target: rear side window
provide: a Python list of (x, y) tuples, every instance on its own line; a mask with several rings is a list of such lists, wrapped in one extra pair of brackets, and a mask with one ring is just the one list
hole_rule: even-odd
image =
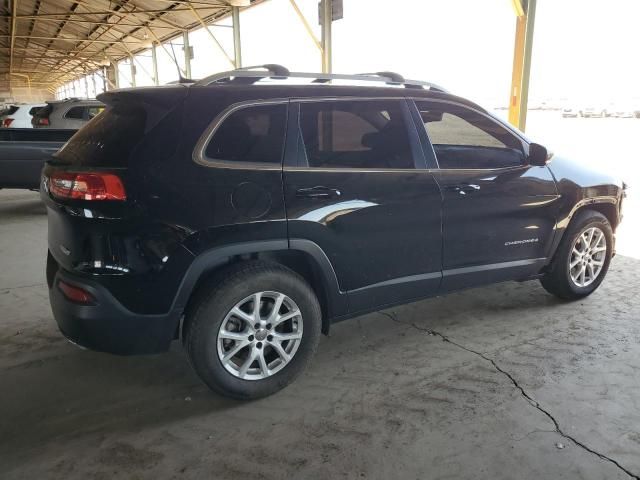
[(524, 155), (521, 141), (512, 133), (495, 121), (473, 110), (457, 105), (442, 103), (417, 101), (416, 103), (438, 160), (440, 168), (449, 169), (488, 169), (518, 166), (524, 163)]
[(205, 155), (208, 159), (225, 161), (280, 164), (282, 159), (285, 131), (287, 104), (266, 104), (248, 106), (235, 111), (225, 118), (215, 131), (206, 148)]
[(7, 108), (7, 110), (3, 113), (6, 115), (12, 115), (20, 108), (17, 106), (11, 106)]
[(69, 141), (55, 156), (61, 162), (77, 165), (119, 167), (127, 166), (129, 158), (133, 150), (144, 136), (146, 121), (146, 113), (143, 108), (132, 106), (118, 106), (108, 108), (101, 114), (97, 116), (74, 135)]
[(73, 107), (66, 112), (65, 117), (65, 118), (70, 119), (84, 119), (85, 117), (85, 111), (87, 107), (77, 106)]
[(92, 119), (100, 113), (106, 108), (102, 106), (94, 106), (92, 107), (87, 107), (88, 113), (88, 120)]
[(36, 106), (38, 107), (32, 107), (29, 111), (29, 115), (33, 116), (34, 115), (40, 110), (45, 107)]
[(333, 101), (300, 103), (300, 126), (302, 142), (304, 146), (301, 154), (306, 156), (308, 167), (364, 169), (411, 169), (415, 168), (405, 114), (400, 100), (368, 100), (366, 101)]

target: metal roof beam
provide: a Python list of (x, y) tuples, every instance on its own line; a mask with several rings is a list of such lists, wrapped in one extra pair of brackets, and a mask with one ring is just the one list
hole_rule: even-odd
[[(12, 3), (11, 26), (10, 45), (10, 54), (9, 71), (10, 75), (13, 71), (13, 60), (14, 56), (13, 52), (14, 52), (15, 41), (16, 35), (15, 36), (16, 30), (16, 18), (17, 6), (18, 0), (13, 0)], [(11, 90), (11, 79), (9, 79), (10, 84), (9, 87)]]
[[(80, 20), (72, 18), (67, 22), (69, 23), (78, 24), (97, 25), (107, 26), (114, 25), (114, 23), (104, 22), (105, 21), (85, 20)], [(47, 17), (33, 17), (35, 18), (30, 18), (35, 24), (35, 20), (42, 21), (54, 22), (59, 21), (55, 18)], [(146, 26), (142, 24), (126, 23), (121, 22), (117, 25), (125, 27), (135, 27), (139, 28)], [(153, 28), (174, 29), (176, 28), (172, 26), (158, 25), (154, 25)], [(27, 20), (27, 18), (22, 17), (18, 17), (18, 20)]]
[(226, 58), (233, 67), (236, 68), (238, 67), (235, 62), (231, 57), (225, 50), (221, 44), (215, 36), (209, 29), (206, 23), (202, 17), (193, 7), (194, 6), (189, 5), (192, 13), (196, 19), (201, 25), (208, 34), (209, 36)]

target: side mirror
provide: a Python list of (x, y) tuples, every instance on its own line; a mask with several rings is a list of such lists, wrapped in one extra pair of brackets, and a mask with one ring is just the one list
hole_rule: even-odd
[(533, 166), (545, 166), (550, 160), (552, 156), (545, 147), (539, 144), (535, 143), (531, 143), (529, 146), (529, 150), (528, 163)]

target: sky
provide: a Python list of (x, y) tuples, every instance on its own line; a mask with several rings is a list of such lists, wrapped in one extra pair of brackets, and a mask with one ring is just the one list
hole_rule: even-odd
[[(515, 29), (515, 14), (510, 0), (344, 0), (344, 18), (333, 22), (333, 68), (335, 73), (352, 73), (391, 70), (410, 78), (431, 81), (487, 107), (507, 106), (509, 97)], [(530, 93), (530, 104), (548, 101), (567, 103), (640, 103), (640, 41), (638, 23), (640, 16), (640, 0), (538, 0), (534, 41)], [(292, 70), (321, 71), (320, 52), (305, 30), (288, 0), (270, 0), (241, 12), (243, 65), (280, 63)], [(189, 34), (193, 48), (192, 77), (198, 78), (233, 67), (203, 28)], [(233, 57), (233, 44), (229, 18), (210, 28), (229, 56)], [(177, 79), (175, 65), (165, 50), (158, 48), (160, 83)], [(317, 20), (317, 0), (296, 0), (318, 37), (321, 33)], [(151, 84), (151, 78), (143, 73), (142, 65), (151, 71), (150, 52), (140, 56), (137, 68), (137, 85)], [(131, 73), (128, 64), (123, 62), (121, 70), (121, 86), (125, 86)], [(175, 53), (182, 56), (182, 39), (173, 41)]]

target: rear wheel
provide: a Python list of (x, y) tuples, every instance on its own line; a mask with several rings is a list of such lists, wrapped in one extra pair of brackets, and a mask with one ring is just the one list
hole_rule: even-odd
[(316, 349), (321, 330), (321, 313), (317, 298), (305, 280), (282, 265), (254, 262), (231, 268), (216, 277), (198, 293), (187, 313), (183, 339), (191, 364), (202, 379), (211, 389), (223, 395), (240, 399), (254, 399), (271, 394), (283, 388), (305, 369)]
[(590, 294), (598, 288), (607, 273), (613, 251), (613, 235), (611, 227), (606, 217), (598, 212), (587, 210), (582, 212), (572, 221), (559, 246), (550, 269), (541, 280), (543, 287), (551, 293), (561, 298), (570, 300), (582, 298)]

